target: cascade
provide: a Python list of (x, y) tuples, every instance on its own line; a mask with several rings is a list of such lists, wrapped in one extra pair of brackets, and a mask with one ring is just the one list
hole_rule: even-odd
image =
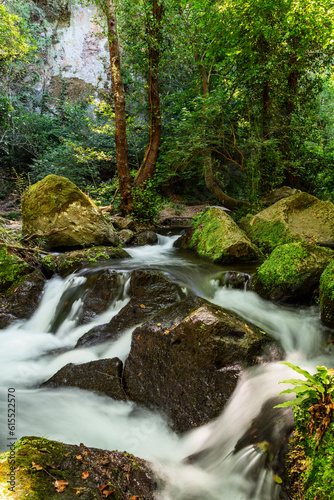
[[(291, 370), (277, 361), (270, 362), (245, 370), (239, 380), (236, 390), (220, 416), (210, 423), (181, 436), (172, 431), (159, 413), (136, 407), (135, 403), (115, 401), (108, 397), (73, 388), (52, 389), (38, 386), (68, 363), (83, 363), (94, 360), (117, 357), (124, 361), (129, 353), (133, 328), (127, 330), (116, 340), (84, 348), (75, 348), (77, 340), (93, 327), (109, 322), (129, 301), (129, 275), (135, 269), (155, 269), (163, 271), (173, 281), (179, 283), (188, 294), (196, 294), (238, 314), (253, 323), (278, 340), (290, 361), (312, 372), (318, 364), (333, 366), (333, 354), (321, 348), (322, 330), (318, 311), (314, 308), (294, 309), (267, 303), (253, 292), (228, 288), (217, 279), (218, 275), (230, 268), (209, 263), (172, 247), (176, 237), (159, 236), (159, 245), (126, 249), (132, 259), (105, 262), (94, 269), (110, 268), (118, 272), (120, 277), (118, 295), (107, 311), (85, 324), (77, 324), (91, 268), (83, 270), (64, 279), (55, 276), (47, 283), (38, 309), (28, 321), (20, 321), (0, 332), (2, 348), (0, 352), (0, 426), (5, 429), (6, 397), (8, 387), (15, 387), (18, 404), (17, 436), (35, 435), (70, 443), (129, 452), (151, 461), (158, 475), (163, 477), (165, 487), (160, 493), (161, 500), (279, 500), (282, 488), (272, 479), (279, 470), (281, 457), (278, 449), (277, 460), (268, 465), (265, 453), (250, 440), (249, 427), (251, 422), (258, 422), (263, 428), (264, 441), (270, 438), (279, 447), (291, 429), (291, 413), (282, 410), (279, 418), (271, 420), (271, 410), (282, 387), (278, 385), (279, 381), (291, 377)], [(0, 450), (6, 449), (5, 439), (0, 436)], [(265, 421), (272, 422), (265, 428)]]

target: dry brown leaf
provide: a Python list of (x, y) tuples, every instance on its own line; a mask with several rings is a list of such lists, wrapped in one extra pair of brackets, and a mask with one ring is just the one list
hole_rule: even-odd
[(146, 309), (146, 306), (142, 304), (140, 304), (140, 307), (144, 309), (145, 307)]
[(107, 498), (108, 497), (113, 493), (115, 492), (115, 489), (111, 491), (103, 491), (103, 495)]
[(131, 500), (136, 500), (140, 499), (140, 496), (136, 495), (135, 496), (131, 496), (130, 499)]
[(35, 468), (37, 470), (43, 470), (43, 467), (41, 465), (37, 464), (34, 462), (32, 462), (32, 468)]
[(68, 482), (66, 481), (60, 480), (56, 480), (54, 484), (56, 491), (60, 493), (63, 492), (68, 484)]
[(81, 479), (87, 479), (89, 475), (89, 473), (87, 472), (83, 472), (81, 477), (83, 478)]
[(82, 456), (80, 455), (76, 455), (76, 457), (78, 460), (82, 460)]
[(56, 466), (53, 464), (49, 462), (46, 462), (46, 465), (51, 468), (54, 469), (56, 469)]

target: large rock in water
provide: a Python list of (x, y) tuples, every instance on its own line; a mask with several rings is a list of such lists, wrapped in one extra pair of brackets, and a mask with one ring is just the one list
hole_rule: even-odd
[(257, 328), (235, 315), (198, 297), (191, 297), (162, 311), (133, 332), (131, 350), (124, 367), (123, 380), (125, 390), (130, 399), (144, 406), (162, 411), (169, 417), (174, 428), (182, 433), (193, 427), (199, 426), (218, 416), (235, 388), (241, 368), (255, 363), (264, 346), (269, 340), (267, 336)]
[(95, 327), (82, 336), (77, 343), (77, 347), (89, 346), (117, 338), (117, 336), (125, 330), (143, 322), (162, 309), (184, 298), (184, 294), (181, 288), (178, 284), (171, 282), (161, 271), (141, 270), (136, 270), (132, 272), (130, 282), (130, 291), (131, 299), (111, 321), (107, 324)]
[(112, 226), (108, 224), (100, 212), (89, 197), (84, 194), (78, 187), (66, 178), (54, 175), (50, 175), (28, 188), (22, 198), (22, 219), (23, 223), (22, 232), (26, 237), (35, 233), (42, 234), (48, 233), (53, 229), (67, 229), (47, 237), (46, 246), (50, 248), (102, 245), (109, 245), (118, 246), (119, 238), (114, 232)]
[(231, 217), (221, 208), (216, 207), (210, 209), (203, 213), (197, 220), (194, 227), (182, 236), (175, 242), (174, 246), (180, 248), (194, 250), (198, 255), (211, 259), (209, 260), (229, 263), (242, 262), (249, 262), (259, 260), (262, 256), (261, 252), (249, 239), (243, 231), (239, 228)]
[(322, 321), (325, 325), (329, 327), (334, 328), (334, 256), (333, 261), (328, 265), (322, 274), (320, 280), (320, 297), (321, 317)]
[(325, 245), (334, 245), (334, 204), (328, 201), (321, 201), (315, 197), (303, 192), (298, 192), (292, 196), (282, 199), (253, 217), (244, 219), (241, 225), (251, 240), (264, 251), (272, 251), (276, 246), (297, 241), (304, 241)]
[(255, 274), (252, 281), (252, 289), (264, 298), (280, 303), (310, 303), (314, 297), (315, 292), (319, 285), (320, 276), (326, 267), (334, 258), (334, 251), (330, 249), (318, 247), (306, 243), (299, 242), (279, 246), (272, 252), (270, 256), (259, 268)]
[[(38, 437), (22, 437), (15, 445), (15, 449), (0, 454), (0, 490), (2, 499), (20, 500), (24, 498), (28, 500), (70, 500), (80, 498), (84, 500), (97, 500), (102, 498), (117, 499), (138, 499), (153, 500), (157, 498), (154, 493), (157, 488), (157, 483), (149, 463), (128, 453), (115, 451), (110, 451), (87, 447), (82, 444), (79, 446), (66, 444)], [(14, 487), (13, 491), (9, 491), (11, 476)], [(10, 460), (15, 456), (15, 464)]]

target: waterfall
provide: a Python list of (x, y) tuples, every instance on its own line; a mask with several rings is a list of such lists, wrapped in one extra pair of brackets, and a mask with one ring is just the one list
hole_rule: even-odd
[[(34, 435), (76, 444), (83, 442), (88, 446), (129, 452), (153, 462), (156, 472), (164, 479), (164, 486), (158, 495), (163, 500), (279, 500), (281, 487), (274, 481), (276, 465), (267, 466), (265, 452), (247, 438), (247, 432), (251, 423), (263, 414), (263, 422), (267, 418), (266, 403), (277, 396), (282, 389), (278, 382), (291, 376), (291, 369), (277, 362), (270, 362), (244, 371), (233, 395), (221, 415), (213, 421), (180, 437), (172, 431), (159, 413), (137, 407), (134, 403), (115, 401), (108, 397), (73, 388), (50, 389), (38, 386), (68, 363), (83, 363), (94, 360), (117, 357), (124, 361), (129, 353), (133, 328), (125, 331), (116, 340), (86, 348), (75, 348), (77, 340), (93, 327), (109, 322), (129, 300), (129, 276), (133, 269), (158, 269), (190, 293), (199, 295), (222, 307), (237, 313), (278, 340), (287, 354), (289, 360), (311, 371), (319, 364), (333, 366), (333, 354), (322, 348), (322, 331), (318, 311), (313, 308), (295, 309), (277, 306), (261, 299), (253, 292), (230, 289), (220, 285), (217, 276), (231, 267), (211, 264), (172, 247), (176, 237), (159, 237), (159, 245), (127, 249), (132, 259), (105, 262), (102, 267), (114, 269), (122, 275), (119, 294), (107, 311), (85, 324), (77, 324), (89, 270), (84, 270), (65, 279), (54, 277), (47, 283), (38, 309), (28, 321), (19, 321), (0, 332), (2, 349), (0, 353), (0, 425), (5, 428), (6, 393), (9, 387), (15, 387), (18, 407), (17, 424), (17, 436)], [(285, 416), (271, 428), (277, 442), (287, 433), (291, 420)], [(3, 436), (0, 440), (1, 451), (7, 448)], [(56, 319), (62, 310), (62, 321)]]

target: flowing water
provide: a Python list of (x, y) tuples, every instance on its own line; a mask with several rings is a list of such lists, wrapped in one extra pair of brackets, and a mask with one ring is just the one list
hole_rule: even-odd
[[(24, 435), (42, 436), (63, 442), (129, 452), (152, 461), (157, 473), (163, 477), (165, 485), (159, 495), (162, 500), (275, 500), (280, 498), (280, 486), (273, 481), (274, 467), (268, 469), (264, 452), (249, 441), (238, 448), (249, 425), (270, 400), (282, 390), (279, 381), (292, 376), (291, 369), (277, 362), (267, 362), (255, 368), (245, 370), (230, 401), (218, 419), (181, 437), (172, 432), (163, 418), (157, 413), (137, 407), (134, 403), (114, 401), (107, 397), (74, 388), (42, 389), (38, 386), (67, 363), (81, 363), (101, 359), (118, 357), (124, 361), (130, 349), (132, 329), (123, 332), (117, 340), (87, 348), (74, 349), (77, 340), (95, 325), (107, 323), (128, 301), (129, 279), (132, 269), (160, 269), (172, 280), (180, 284), (186, 292), (204, 297), (214, 303), (237, 313), (278, 340), (285, 352), (288, 360), (311, 371), (319, 364), (333, 367), (333, 353), (323, 347), (323, 336), (318, 310), (314, 308), (295, 309), (275, 306), (261, 299), (253, 292), (229, 289), (221, 285), (220, 274), (228, 269), (207, 262), (172, 247), (176, 237), (159, 236), (159, 245), (128, 249), (131, 259), (107, 262), (97, 268), (112, 268), (119, 273), (120, 290), (117, 298), (107, 311), (89, 323), (78, 326), (77, 319), (82, 306), (82, 293), (90, 270), (84, 270), (65, 279), (56, 277), (47, 282), (39, 308), (30, 320), (18, 322), (1, 332), (0, 373), (1, 388), (0, 401), (0, 450), (6, 450), (6, 402), (8, 388), (15, 388), (17, 407), (17, 438)], [(63, 299), (71, 296), (71, 306), (62, 321), (58, 321), (59, 309)], [(274, 427), (279, 441), (288, 425), (284, 414), (281, 424), (277, 418)], [(193, 460), (184, 460), (191, 455)]]

